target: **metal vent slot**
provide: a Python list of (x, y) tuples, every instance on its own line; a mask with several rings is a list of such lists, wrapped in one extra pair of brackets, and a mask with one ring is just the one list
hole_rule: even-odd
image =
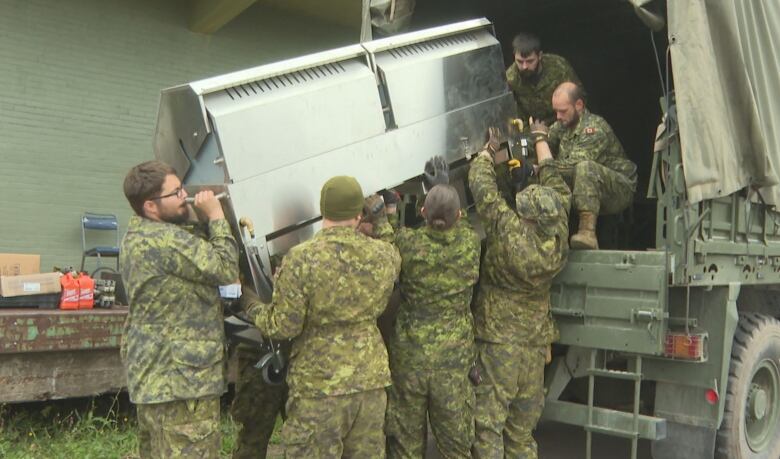
[(460, 44), (471, 42), (476, 40), (476, 36), (472, 33), (466, 33), (464, 34), (451, 36), (405, 46), (388, 50), (389, 53), (396, 59), (422, 54), (426, 52), (432, 51)]
[(339, 62), (335, 63), (330, 63), (297, 71), (291, 73), (242, 84), (224, 89), (225, 93), (233, 100), (241, 99), (247, 97), (270, 92), (276, 89), (284, 88), (303, 84), (342, 73), (346, 71), (345, 67)]

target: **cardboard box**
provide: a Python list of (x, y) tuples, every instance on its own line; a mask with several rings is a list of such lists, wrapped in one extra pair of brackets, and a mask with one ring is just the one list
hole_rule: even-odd
[(36, 274), (40, 272), (40, 255), (34, 254), (24, 254), (0, 253), (0, 276), (11, 276), (31, 274)]
[(35, 274), (12, 276), (0, 276), (0, 296), (9, 297), (55, 293), (61, 292), (60, 278), (62, 273), (51, 273)]

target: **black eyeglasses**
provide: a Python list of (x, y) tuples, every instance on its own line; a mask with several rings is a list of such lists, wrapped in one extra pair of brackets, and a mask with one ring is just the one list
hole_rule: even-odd
[(168, 197), (175, 196), (179, 197), (180, 199), (183, 195), (183, 191), (184, 191), (182, 187), (177, 187), (173, 192), (163, 195), (151, 198), (149, 199), (152, 200), (160, 200)]

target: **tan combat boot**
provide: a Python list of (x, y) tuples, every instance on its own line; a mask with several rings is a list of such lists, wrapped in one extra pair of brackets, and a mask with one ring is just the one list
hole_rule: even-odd
[(577, 233), (570, 238), (570, 245), (572, 249), (585, 250), (598, 250), (598, 243), (596, 233), (596, 225), (597, 215), (591, 212), (583, 211), (579, 213), (579, 228)]

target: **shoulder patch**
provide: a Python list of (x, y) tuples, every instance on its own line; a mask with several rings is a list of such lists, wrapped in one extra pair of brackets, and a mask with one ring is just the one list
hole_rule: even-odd
[(597, 129), (594, 127), (586, 127), (583, 131), (584, 134), (593, 134), (597, 132)]

